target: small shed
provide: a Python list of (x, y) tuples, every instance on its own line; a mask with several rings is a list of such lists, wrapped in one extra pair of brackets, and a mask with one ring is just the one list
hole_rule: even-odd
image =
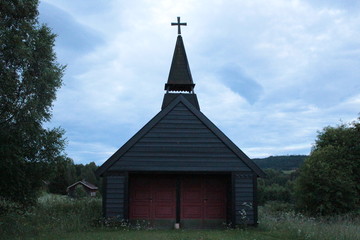
[(197, 97), (194, 91), (194, 85), (182, 37), (179, 31), (167, 83), (165, 85), (165, 93), (160, 112), (121, 147), (97, 170), (97, 174), (103, 178), (103, 211), (104, 217), (131, 221), (129, 222), (144, 221), (154, 227), (179, 228), (209, 228), (220, 227), (226, 224), (230, 225), (245, 224), (256, 225), (258, 217), (257, 204), (257, 178), (265, 175), (263, 171), (201, 112)]
[(80, 181), (79, 181), (67, 187), (67, 190), (68, 196), (73, 197), (77, 197), (76, 194), (76, 189), (79, 188), (87, 194), (87, 195), (91, 197), (95, 197), (98, 190), (98, 187), (84, 180)]

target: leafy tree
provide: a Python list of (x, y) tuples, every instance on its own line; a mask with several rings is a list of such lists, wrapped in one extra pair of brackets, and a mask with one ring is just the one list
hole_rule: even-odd
[(360, 207), (360, 188), (359, 184), (360, 180), (360, 126), (359, 122), (354, 122), (350, 124), (342, 124), (336, 127), (325, 127), (318, 135), (317, 139), (310, 155), (305, 161), (300, 171), (300, 175), (297, 180), (296, 185), (296, 189), (299, 208), (313, 215), (329, 215), (343, 213), (356, 209)]
[(98, 186), (99, 185), (99, 181), (96, 177), (96, 176), (95, 172), (97, 168), (98, 168), (94, 162), (90, 162), (89, 164), (84, 165), (82, 169), (81, 170), (81, 179), (84, 179), (89, 182)]
[(63, 132), (60, 128), (50, 129), (44, 129), (43, 123), (49, 121), (51, 117), (52, 102), (56, 99), (56, 91), (61, 87), (64, 67), (58, 64), (53, 50), (55, 37), (47, 26), (38, 23), (38, 0), (11, 0), (7, 1), (0, 1), (0, 159), (0, 197), (26, 204), (32, 203), (41, 184), (50, 174), (50, 164), (56, 160), (62, 153), (64, 147)]
[(77, 178), (76, 174), (75, 167), (73, 160), (70, 158), (65, 158), (61, 155), (58, 159), (57, 163), (54, 164), (53, 177), (50, 179), (49, 190), (50, 193), (59, 194), (67, 194), (67, 187), (76, 182)]
[(286, 203), (293, 203), (293, 173), (287, 174), (279, 170), (273, 169), (265, 169), (266, 177), (258, 179), (258, 199), (260, 206), (270, 201), (276, 201)]

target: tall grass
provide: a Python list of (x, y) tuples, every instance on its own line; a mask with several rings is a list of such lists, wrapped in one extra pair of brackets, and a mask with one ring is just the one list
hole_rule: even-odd
[(356, 240), (360, 239), (360, 216), (353, 215), (339, 216), (328, 218), (312, 218), (293, 212), (289, 206), (280, 204), (267, 206), (259, 208), (259, 228), (247, 228), (234, 230), (230, 229), (226, 230), (208, 231), (191, 231), (187, 230), (173, 231), (160, 231), (136, 230), (132, 228), (122, 227), (122, 225), (103, 224), (102, 220), (101, 205), (101, 199), (92, 199), (88, 198), (80, 199), (71, 199), (65, 196), (51, 195), (44, 195), (39, 200), (37, 206), (25, 211), (19, 210), (13, 211), (0, 215), (0, 239), (24, 239), (28, 238), (45, 239), (59, 239), (63, 238), (74, 239), (118, 239), (119, 233), (127, 239), (202, 239), (256, 239), (260, 240), (271, 239), (339, 240)]
[(302, 239), (311, 240), (356, 240), (360, 239), (360, 215), (348, 215), (323, 218), (312, 218), (293, 211), (272, 211), (270, 206), (259, 208), (260, 216), (260, 222), (259, 227), (267, 231), (277, 231), (290, 232)]
[(35, 236), (41, 233), (50, 232), (54, 234), (73, 231), (82, 231), (90, 229), (97, 225), (102, 216), (101, 209), (101, 199), (88, 198), (78, 199), (72, 199), (65, 196), (46, 194), (40, 198), (37, 205), (29, 209), (13, 211), (0, 216), (0, 239), (11, 236), (11, 237), (20, 239), (25, 236)]

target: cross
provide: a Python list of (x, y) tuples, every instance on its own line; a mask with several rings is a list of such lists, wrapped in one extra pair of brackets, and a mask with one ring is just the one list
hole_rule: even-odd
[(177, 25), (178, 27), (178, 34), (181, 35), (181, 30), (180, 26), (183, 25), (183, 26), (187, 26), (187, 23), (180, 23), (180, 17), (177, 17), (177, 23), (171, 23), (171, 26), (173, 26)]

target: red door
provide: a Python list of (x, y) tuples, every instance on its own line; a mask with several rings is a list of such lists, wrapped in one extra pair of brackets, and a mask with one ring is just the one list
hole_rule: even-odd
[(226, 179), (220, 176), (186, 176), (182, 179), (181, 186), (181, 219), (226, 219), (226, 187), (227, 189)]
[(148, 220), (161, 219), (176, 219), (176, 180), (174, 177), (164, 176), (159, 176), (135, 176), (130, 179), (130, 202), (129, 206), (130, 214), (130, 219), (144, 219)]

